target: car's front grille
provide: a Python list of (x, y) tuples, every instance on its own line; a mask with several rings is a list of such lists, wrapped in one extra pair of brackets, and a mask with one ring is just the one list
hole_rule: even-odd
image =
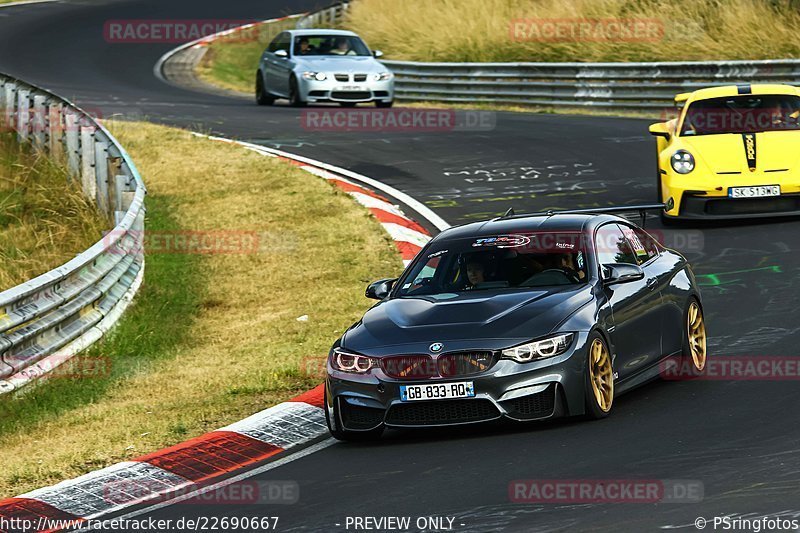
[(336, 81), (342, 82), (346, 82), (350, 81), (350, 79), (349, 74), (344, 74), (338, 73), (334, 75)]
[(520, 419), (535, 419), (548, 417), (554, 413), (555, 405), (556, 385), (550, 385), (547, 389), (539, 393), (529, 395), (502, 402), (503, 407), (505, 408), (509, 416)]
[(381, 409), (351, 405), (344, 400), (340, 402), (342, 417), (342, 421), (346, 429), (361, 430), (373, 429), (382, 423), (385, 411)]
[(425, 379), (438, 376), (436, 365), (433, 359), (427, 355), (406, 355), (402, 356), (390, 356), (381, 359), (381, 367), (383, 371), (387, 376), (398, 379)]
[(377, 97), (387, 97), (389, 96), (389, 92), (387, 91), (374, 91), (374, 96)]
[(466, 376), (483, 373), (492, 367), (496, 361), (496, 357), (492, 352), (486, 351), (479, 351), (477, 352), (464, 352), (441, 355), (438, 359), (438, 368), (439, 372), (442, 377), (451, 377)]
[(367, 74), (355, 74), (354, 77), (354, 81), (357, 82), (365, 82), (367, 79)]
[(385, 420), (386, 424), (396, 426), (411, 426), (440, 425), (487, 421), (500, 417), (500, 413), (491, 401), (484, 399), (468, 399), (464, 400), (439, 400), (396, 404), (389, 409)]
[(371, 98), (371, 93), (368, 91), (334, 91), (330, 93), (332, 99), (345, 100), (366, 100)]
[(800, 210), (800, 197), (784, 196), (782, 197), (742, 199), (731, 199), (711, 200), (707, 201), (705, 208), (707, 213), (711, 215), (730, 215), (749, 214), (790, 212)]

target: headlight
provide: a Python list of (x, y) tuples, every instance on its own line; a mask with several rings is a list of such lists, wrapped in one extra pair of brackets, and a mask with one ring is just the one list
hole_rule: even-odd
[(323, 81), (327, 79), (327, 75), (322, 72), (303, 72), (303, 78), (309, 80)]
[(330, 359), (332, 367), (337, 370), (345, 372), (356, 373), (362, 374), (367, 372), (371, 369), (378, 366), (377, 360), (369, 357), (347, 352), (339, 348), (335, 348)]
[(695, 160), (691, 153), (685, 150), (678, 150), (671, 158), (671, 166), (678, 174), (687, 174), (693, 171), (695, 167)]
[(377, 73), (373, 75), (374, 82), (375, 81), (385, 81), (391, 79), (393, 75), (392, 74), (391, 72), (384, 72), (380, 73)]
[(571, 344), (574, 334), (569, 333), (554, 336), (541, 340), (528, 343), (507, 349), (502, 351), (502, 358), (511, 359), (517, 362), (524, 363), (530, 362), (536, 360), (552, 357), (565, 353)]

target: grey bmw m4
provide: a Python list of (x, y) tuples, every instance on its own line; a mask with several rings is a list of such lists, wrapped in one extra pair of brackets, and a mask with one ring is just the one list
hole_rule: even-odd
[(620, 216), (590, 211), (508, 216), (447, 229), (428, 243), (398, 279), (383, 279), (368, 286), (366, 295), (379, 301), (333, 345), (328, 358), (325, 391), (326, 416), (331, 434), (341, 440), (376, 438), (387, 428), (444, 426), (475, 423), (504, 418), (520, 422), (579, 415), (600, 419), (611, 414), (616, 396), (663, 374), (666, 363), (677, 363), (701, 374), (706, 364), (706, 333), (701, 297), (691, 268), (684, 256), (661, 245), (641, 227)]

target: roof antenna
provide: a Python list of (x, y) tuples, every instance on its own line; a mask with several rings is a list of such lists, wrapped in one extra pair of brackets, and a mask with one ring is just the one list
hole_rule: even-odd
[(510, 207), (501, 218), (505, 218), (510, 217), (515, 215), (515, 213), (513, 207)]

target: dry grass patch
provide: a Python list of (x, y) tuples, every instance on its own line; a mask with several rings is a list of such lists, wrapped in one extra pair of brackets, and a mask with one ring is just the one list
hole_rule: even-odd
[[(108, 356), (113, 360), (111, 375), (79, 380), (54, 379), (0, 406), (0, 494), (9, 496), (155, 450), (220, 427), (289, 398), (319, 383), (321, 363), (332, 341), (370, 305), (363, 297), (364, 284), (374, 278), (398, 273), (402, 266), (392, 244), (378, 223), (348, 197), (324, 181), (287, 164), (237, 147), (196, 137), (185, 131), (147, 124), (116, 123), (111, 128), (135, 160), (148, 186), (148, 232), (237, 230), (261, 235), (257, 253), (192, 255), (148, 252), (144, 288), (114, 335), (86, 357)], [(295, 320), (307, 313), (308, 323)]]
[(14, 133), (0, 133), (0, 290), (8, 289), (59, 266), (101, 239), (103, 230), (110, 228), (111, 222), (98, 213), (95, 204), (84, 197), (77, 181), (69, 181), (66, 172), (40, 153), (36, 153), (28, 146), (19, 145)]
[[(346, 27), (359, 33), (371, 47), (381, 49), (392, 59), (423, 61), (487, 62), (496, 61), (660, 61), (791, 58), (800, 56), (800, 42), (797, 38), (797, 29), (800, 25), (800, 2), (796, 0), (454, 0), (357, 0), (352, 3)], [(512, 22), (520, 19), (629, 19), (651, 19), (658, 23), (664, 38), (593, 41), (584, 39), (560, 42), (530, 41), (531, 31), (512, 33)]]

